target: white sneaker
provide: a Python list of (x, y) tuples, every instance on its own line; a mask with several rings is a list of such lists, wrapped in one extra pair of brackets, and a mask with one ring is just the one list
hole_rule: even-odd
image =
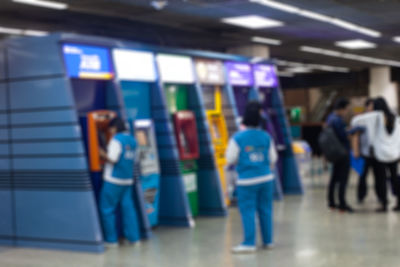
[(133, 242), (126, 239), (125, 239), (123, 243), (123, 245), (130, 246), (138, 246), (142, 243), (141, 242), (140, 240)]
[(262, 249), (269, 250), (270, 250), (274, 248), (275, 248), (275, 244), (273, 243), (269, 243), (271, 244), (264, 244), (262, 245)]
[(104, 246), (108, 249), (114, 248), (118, 248), (119, 247), (119, 243), (117, 242), (104, 242)]
[(239, 245), (237, 246), (236, 246), (231, 249), (232, 253), (238, 254), (241, 253), (252, 253), (256, 252), (256, 248), (255, 246)]

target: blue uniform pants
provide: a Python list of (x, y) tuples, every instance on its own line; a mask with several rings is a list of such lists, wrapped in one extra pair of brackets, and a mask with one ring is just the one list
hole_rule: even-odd
[(138, 223), (138, 219), (132, 196), (132, 186), (122, 186), (113, 184), (105, 181), (100, 194), (100, 211), (102, 224), (103, 228), (104, 238), (106, 242), (114, 243), (118, 241), (118, 233), (116, 223), (116, 209), (120, 204), (122, 216), (122, 227), (125, 238), (132, 242), (135, 242), (140, 239), (140, 236)]
[(244, 235), (244, 240), (242, 245), (252, 246), (256, 246), (256, 238), (255, 215), (258, 214), (259, 222), (263, 244), (266, 245), (273, 243), (273, 204), (274, 184), (274, 180), (260, 184), (247, 186), (237, 186), (238, 201), (238, 205), (241, 216)]

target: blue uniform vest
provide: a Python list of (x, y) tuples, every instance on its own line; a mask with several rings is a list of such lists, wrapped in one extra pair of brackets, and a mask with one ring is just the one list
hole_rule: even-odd
[(251, 179), (251, 178), (264, 176), (272, 174), (270, 167), (269, 153), (271, 142), (271, 138), (268, 133), (262, 130), (258, 129), (249, 129), (236, 133), (233, 137), (234, 141), (238, 144), (240, 150), (236, 168), (240, 180), (241, 179)]
[(113, 166), (111, 175), (116, 178), (123, 179), (132, 179), (133, 177), (134, 166), (135, 150), (137, 145), (134, 137), (128, 134), (122, 133), (118, 133), (112, 138), (117, 140), (121, 145), (122, 151), (119, 160)]

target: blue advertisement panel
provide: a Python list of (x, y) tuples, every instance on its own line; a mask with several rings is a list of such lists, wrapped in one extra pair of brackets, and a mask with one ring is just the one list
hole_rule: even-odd
[(102, 79), (106, 80), (111, 79), (114, 77), (109, 50), (107, 48), (92, 46), (73, 44), (63, 44), (62, 48), (66, 67), (67, 71), (69, 77), (73, 78), (90, 79)]

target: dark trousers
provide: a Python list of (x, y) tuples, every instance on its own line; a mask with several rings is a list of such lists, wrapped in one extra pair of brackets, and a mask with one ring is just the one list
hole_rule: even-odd
[(343, 208), (347, 207), (346, 196), (346, 192), (349, 175), (350, 169), (350, 158), (349, 156), (345, 158), (335, 162), (333, 165), (333, 170), (332, 172), (328, 190), (328, 201), (330, 206), (336, 206), (336, 196), (337, 188), (338, 186), (339, 208)]
[(366, 197), (368, 192), (368, 186), (367, 179), (369, 170), (372, 166), (372, 159), (368, 157), (363, 157), (363, 158), (365, 162), (364, 169), (362, 173), (359, 178), (357, 190), (357, 198), (359, 202), (363, 202)]
[(387, 189), (387, 183), (390, 177), (390, 179), (393, 194), (397, 197), (397, 205), (399, 205), (400, 197), (400, 183), (397, 172), (397, 162), (388, 163), (380, 162), (374, 159), (373, 163), (375, 178), (376, 188), (378, 193), (378, 197), (384, 208), (386, 208), (388, 204)]

